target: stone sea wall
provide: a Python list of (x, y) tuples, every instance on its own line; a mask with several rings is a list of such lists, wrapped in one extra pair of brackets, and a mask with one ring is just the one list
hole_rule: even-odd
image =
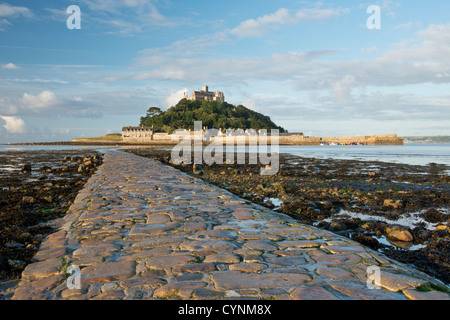
[(348, 143), (352, 144), (377, 145), (403, 145), (403, 138), (399, 138), (396, 134), (390, 134), (386, 135), (361, 136), (337, 137), (325, 137), (321, 139), (321, 143), (332, 144), (330, 143), (340, 144), (338, 143), (344, 144)]
[[(352, 144), (375, 145), (403, 145), (403, 139), (394, 134), (385, 135), (363, 136), (335, 137), (326, 137), (322, 138), (318, 137), (310, 137), (299, 134), (294, 134), (290, 135), (280, 135), (278, 138), (278, 145), (304, 145), (308, 146), (319, 145), (322, 143), (329, 144)], [(73, 142), (78, 143), (103, 144), (116, 144), (120, 145), (133, 144), (143, 144), (156, 145), (161, 144), (165, 145), (170, 144), (176, 145), (178, 142), (172, 142), (172, 135), (155, 133), (152, 141), (149, 137), (141, 138), (137, 137), (113, 140), (77, 139), (73, 139)], [(238, 145), (244, 144), (247, 145), (260, 143), (259, 137), (239, 136), (234, 139), (234, 143)], [(272, 144), (271, 137), (263, 137), (262, 142), (267, 141), (267, 144)], [(210, 142), (215, 141), (215, 138), (211, 138)], [(226, 139), (224, 137), (224, 144), (226, 143)], [(192, 144), (194, 140), (192, 135)], [(276, 143), (276, 139), (272, 142)]]

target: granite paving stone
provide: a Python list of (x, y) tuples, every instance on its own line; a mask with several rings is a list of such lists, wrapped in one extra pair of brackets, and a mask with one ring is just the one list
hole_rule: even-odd
[[(24, 269), (21, 280), (10, 290), (12, 300), (127, 300), (150, 299), (229, 299), (321, 300), (350, 299), (442, 300), (450, 298), (449, 293), (433, 290), (426, 292), (416, 289), (425, 284), (436, 284), (432, 288), (441, 288), (436, 280), (409, 266), (399, 263), (342, 236), (313, 227), (304, 225), (288, 216), (239, 198), (229, 192), (152, 159), (140, 157), (125, 151), (106, 151), (103, 163), (79, 193), (64, 219), (64, 225), (44, 239), (32, 263)], [(379, 286), (374, 286), (373, 270), (378, 272)]]

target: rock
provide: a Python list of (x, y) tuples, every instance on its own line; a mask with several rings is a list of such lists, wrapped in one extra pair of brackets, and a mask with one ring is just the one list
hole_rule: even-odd
[(35, 202), (35, 198), (30, 196), (25, 196), (22, 198), (22, 202), (29, 203), (33, 203)]
[(390, 227), (386, 228), (386, 233), (387, 237), (395, 241), (412, 242), (414, 239), (411, 233), (406, 229), (402, 227), (398, 226), (392, 226), (394, 227)]
[(258, 263), (241, 263), (237, 264), (232, 264), (229, 266), (229, 270), (235, 271), (239, 271), (247, 273), (260, 273), (266, 269), (267, 267), (266, 265)]
[(274, 208), (275, 206), (272, 202), (271, 200), (267, 200), (265, 203), (266, 206), (270, 208)]
[(437, 210), (433, 208), (432, 208), (428, 210), (427, 210), (421, 214), (421, 218), (422, 217), (428, 222), (432, 223), (436, 223), (440, 222), (445, 221), (446, 217), (446, 216), (444, 213)]
[(310, 286), (306, 287), (300, 287), (295, 289), (290, 295), (294, 300), (338, 300), (338, 298), (333, 294), (324, 288), (319, 286)]
[(411, 300), (450, 300), (450, 298), (449, 294), (442, 292), (438, 291), (422, 292), (418, 290), (414, 289), (407, 289), (403, 291), (406, 297)]
[(331, 201), (320, 201), (318, 202), (321, 207), (325, 210), (331, 210), (333, 207), (333, 203), (332, 205)]
[(196, 173), (201, 172), (199, 171), (203, 170), (203, 166), (200, 164), (193, 164), (193, 172)]
[(22, 244), (17, 242), (10, 242), (12, 243), (7, 243), (5, 246), (9, 248), (20, 248), (26, 246)]
[(189, 255), (185, 254), (173, 254), (175, 255), (171, 255), (159, 257), (154, 257), (150, 258), (145, 261), (147, 267), (151, 269), (160, 268), (160, 267), (169, 266), (184, 265), (195, 262), (195, 258)]
[(87, 172), (87, 168), (86, 165), (82, 164), (78, 167), (78, 173), (80, 173)]
[(316, 209), (318, 208), (317, 204), (311, 201), (309, 202), (305, 205), (311, 208)]
[(274, 245), (270, 243), (272, 242), (261, 240), (252, 240), (245, 242), (244, 246), (249, 249), (251, 250), (270, 251), (277, 250), (278, 248)]
[(20, 260), (16, 260), (10, 259), (8, 261), (9, 266), (15, 269), (21, 270), (25, 268), (26, 264), (26, 262)]
[(26, 247), (27, 250), (34, 251), (38, 249), (36, 246), (30, 243), (30, 245), (29, 243)]
[(381, 247), (381, 246), (377, 239), (376, 239), (372, 237), (361, 234), (357, 234), (354, 238), (354, 240), (360, 243), (373, 249), (377, 249)]
[(165, 285), (160, 287), (154, 291), (153, 297), (156, 298), (168, 298), (169, 296), (173, 296), (177, 295), (180, 291), (191, 291), (185, 289), (192, 289), (192, 291), (197, 288), (201, 288), (206, 286), (207, 284), (208, 283), (197, 281), (182, 281), (180, 282), (176, 282)]
[(29, 241), (28, 240), (33, 238), (32, 234), (28, 232), (25, 232), (21, 233), (19, 237), (21, 237), (19, 238), (25, 241)]
[(213, 254), (206, 256), (205, 260), (203, 261), (206, 263), (218, 263), (235, 264), (240, 262), (239, 258), (235, 255), (231, 253), (221, 253), (217, 254)]
[(47, 173), (51, 173), (52, 171), (51, 167), (45, 166), (41, 168), (41, 170)]
[(330, 224), (329, 229), (331, 231), (341, 231), (347, 229), (346, 226), (339, 222), (335, 221)]
[(22, 280), (31, 281), (39, 280), (53, 276), (61, 273), (60, 269), (62, 265), (62, 259), (58, 258), (52, 258), (44, 261), (38, 262), (33, 263), (28, 265), (25, 269), (22, 274)]
[(22, 165), (21, 172), (28, 172), (32, 171), (32, 169), (31, 165), (27, 164), (26, 163), (23, 167)]
[(383, 206), (386, 207), (391, 207), (395, 209), (398, 209), (403, 207), (403, 200), (399, 200), (385, 199), (383, 203)]
[(129, 278), (135, 275), (136, 269), (136, 262), (112, 262), (110, 263), (104, 263), (87, 267), (81, 270), (81, 279), (83, 283), (99, 283), (118, 280), (125, 279)]
[(267, 289), (285, 287), (289, 288), (301, 285), (312, 280), (310, 276), (306, 274), (280, 273), (255, 274), (251, 273), (243, 273), (239, 271), (219, 271), (210, 273), (216, 289), (221, 290), (233, 290), (257, 288), (262, 289)]

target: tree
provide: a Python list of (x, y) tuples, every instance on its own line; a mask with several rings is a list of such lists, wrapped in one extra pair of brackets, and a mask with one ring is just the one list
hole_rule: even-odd
[(284, 129), (275, 125), (269, 117), (251, 110), (242, 105), (235, 107), (227, 102), (203, 101), (194, 101), (183, 99), (163, 113), (159, 107), (153, 107), (149, 108), (145, 117), (141, 117), (141, 124), (148, 126), (154, 126), (155, 132), (166, 132), (171, 133), (173, 130), (182, 128), (194, 130), (194, 121), (202, 121), (203, 125), (212, 128), (233, 129), (268, 129), (278, 129), (284, 133)]
[(147, 116), (150, 117), (156, 117), (160, 116), (163, 112), (160, 108), (156, 107), (150, 107), (147, 112)]

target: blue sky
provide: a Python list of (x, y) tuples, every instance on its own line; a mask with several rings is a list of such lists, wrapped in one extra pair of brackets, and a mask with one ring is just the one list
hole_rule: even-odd
[[(311, 136), (360, 135), (396, 133), (402, 136), (415, 135), (450, 135), (450, 2), (442, 0), (322, 1), (259, 1), (89, 0), (0, 0), (0, 143), (17, 142), (64, 141), (78, 137), (120, 132), (123, 125), (136, 125), (149, 107), (156, 106), (165, 109), (173, 105), (188, 91), (196, 90), (207, 84), (212, 91), (224, 91), (226, 100), (233, 104), (242, 104), (256, 111), (269, 115), (275, 122), (291, 132), (302, 131)], [(81, 11), (81, 30), (68, 30), (66, 22), (70, 15), (66, 11), (70, 5), (78, 5)], [(381, 29), (370, 30), (366, 22), (370, 16), (366, 11), (371, 4), (380, 7)]]

